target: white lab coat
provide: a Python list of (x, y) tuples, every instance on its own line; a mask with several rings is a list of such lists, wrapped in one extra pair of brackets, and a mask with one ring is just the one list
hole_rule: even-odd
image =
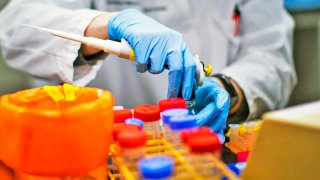
[[(115, 97), (116, 104), (131, 107), (138, 104), (149, 103), (157, 104), (158, 100), (166, 98), (167, 92), (167, 72), (157, 75), (136, 72), (134, 63), (109, 55), (104, 61), (86, 61), (78, 53), (81, 44), (53, 37), (47, 34), (38, 32), (18, 25), (18, 23), (22, 23), (57, 29), (82, 35), (89, 22), (102, 11), (116, 11), (128, 8), (136, 8), (169, 27), (183, 34), (192, 52), (199, 55), (202, 60), (213, 65), (213, 71), (223, 73), (235, 79), (242, 88), (248, 101), (251, 118), (257, 117), (263, 112), (283, 107), (285, 106), (296, 83), (296, 76), (292, 59), (291, 41), (294, 24), (283, 8), (281, 0), (145, 0), (16, 0), (12, 0), (0, 14), (0, 36), (1, 52), (6, 63), (12, 67), (25, 71), (35, 76), (59, 82), (69, 82), (78, 85), (90, 85), (110, 90)], [(235, 26), (232, 16), (237, 3), (241, 13), (240, 34), (239, 38), (234, 36)]]

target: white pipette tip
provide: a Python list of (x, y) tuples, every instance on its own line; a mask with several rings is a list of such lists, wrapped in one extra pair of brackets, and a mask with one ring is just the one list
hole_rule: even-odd
[[(41, 32), (45, 32), (55, 36), (58, 37), (88, 45), (90, 47), (96, 48), (97, 49), (102, 50), (108, 53), (114, 54), (119, 56), (121, 53), (121, 47), (122, 47), (121, 43), (114, 41), (99, 39), (91, 37), (86, 37), (79, 35), (61, 31), (59, 30), (45, 28), (21, 23), (18, 24), (20, 25), (37, 30)], [(129, 57), (131, 52), (130, 50), (131, 48), (129, 44), (127, 49), (128, 49), (125, 54)]]
[(70, 40), (78, 42), (85, 44), (89, 43), (88, 42), (87, 38), (82, 36), (65, 32), (57, 30), (51, 29), (29, 25), (21, 23), (19, 24), (22, 25), (39, 31), (48, 33), (55, 36)]
[(20, 25), (34, 29), (38, 30), (43, 32), (45, 30), (43, 28), (31, 25), (20, 23), (18, 24)]

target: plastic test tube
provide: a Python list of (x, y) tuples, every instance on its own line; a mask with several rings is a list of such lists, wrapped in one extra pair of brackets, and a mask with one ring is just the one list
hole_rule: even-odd
[(146, 180), (168, 180), (172, 176), (174, 167), (174, 160), (172, 157), (166, 156), (155, 156), (153, 157), (145, 158), (139, 161), (138, 163), (138, 167), (141, 175), (141, 179)]
[(141, 119), (144, 123), (144, 131), (147, 133), (148, 139), (159, 139), (160, 137), (160, 111), (159, 107), (154, 105), (144, 104), (145, 105), (141, 105), (134, 107), (134, 117), (137, 118)]
[(239, 137), (238, 135), (237, 142), (238, 146), (241, 152), (244, 151), (248, 151), (249, 148), (248, 147), (249, 142), (248, 139), (249, 135), (248, 130), (248, 126), (247, 128), (246, 124), (240, 124), (240, 127), (238, 129)]
[[(124, 123), (125, 119), (132, 118), (132, 111), (129, 109), (124, 109), (122, 106), (119, 108), (115, 106), (113, 107), (114, 117), (114, 128), (113, 133), (114, 131), (114, 136), (113, 142), (116, 136), (115, 134), (118, 134), (122, 128)], [(108, 165), (112, 165), (113, 164), (112, 160), (112, 156), (110, 152), (109, 154), (108, 159)], [(116, 128), (116, 126), (119, 126), (120, 124), (120, 128)]]
[(248, 121), (250, 122), (246, 122), (242, 124), (245, 125), (247, 128), (247, 132), (248, 130), (246, 139), (247, 145), (247, 151), (251, 151), (252, 149), (253, 144), (255, 140), (254, 138), (255, 130), (254, 132), (254, 127), (256, 123), (252, 121)]
[[(183, 98), (168, 98), (166, 99), (160, 100), (159, 102), (159, 106), (160, 110), (162, 113), (166, 110), (178, 108), (182, 108), (185, 109), (186, 107), (186, 100)], [(166, 131), (164, 129), (165, 124), (162, 118), (162, 125), (161, 123), (162, 130), (161, 128), (162, 132)]]
[(243, 124), (246, 124), (248, 131), (249, 135), (248, 140), (248, 150), (251, 151), (253, 147), (257, 137), (258, 131), (259, 130), (261, 121), (250, 121)]
[(126, 119), (124, 123), (124, 124), (129, 125), (136, 125), (142, 128), (143, 128), (144, 124), (144, 123), (141, 119), (135, 118), (128, 118), (130, 119)]
[(170, 136), (168, 139), (169, 142), (176, 148), (182, 147), (182, 145), (180, 142), (180, 135), (181, 131), (185, 129), (192, 128), (196, 127), (196, 119), (194, 115), (187, 115), (183, 116), (174, 116), (169, 119), (170, 135)]
[[(117, 140), (118, 136), (120, 133), (125, 131), (126, 132), (137, 131), (141, 131), (141, 127), (140, 127), (136, 125), (129, 125), (123, 124), (119, 124), (115, 126), (114, 127), (112, 132), (113, 138), (113, 142), (114, 144)], [(111, 153), (109, 153), (108, 160), (108, 165), (112, 165), (113, 164), (112, 157)]]
[(221, 155), (222, 146), (220, 141), (218, 135), (214, 134), (207, 135), (203, 134), (199, 134), (194, 136), (187, 141), (188, 146), (191, 154), (189, 160), (190, 162), (201, 175), (206, 176), (218, 176), (220, 175), (218, 169), (216, 169), (213, 163), (214, 163), (214, 158), (219, 159), (220, 159)]
[(144, 132), (140, 131), (124, 131), (119, 134), (117, 138), (117, 142), (120, 148), (120, 152), (121, 156), (123, 159), (124, 163), (128, 166), (136, 165), (139, 159), (143, 158), (145, 154), (145, 146), (147, 138)]
[(238, 139), (239, 135), (238, 128), (241, 126), (238, 124), (230, 124), (227, 126), (229, 126), (231, 133), (230, 137), (229, 138), (229, 142), (230, 148), (239, 148)]
[(162, 131), (165, 138), (169, 138), (170, 132), (169, 123), (169, 119), (174, 116), (181, 116), (188, 115), (189, 111), (185, 108), (177, 108), (173, 109), (169, 109), (162, 112), (162, 118), (163, 126)]

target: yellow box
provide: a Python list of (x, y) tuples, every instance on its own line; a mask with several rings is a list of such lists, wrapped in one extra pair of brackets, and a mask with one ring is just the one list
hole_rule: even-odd
[(320, 160), (320, 102), (317, 102), (290, 108), (274, 112), (268, 113), (263, 116), (263, 121), (261, 129), (250, 157), (246, 168), (243, 173), (243, 179), (247, 180), (285, 180), (318, 179), (320, 178), (320, 168), (319, 164)]

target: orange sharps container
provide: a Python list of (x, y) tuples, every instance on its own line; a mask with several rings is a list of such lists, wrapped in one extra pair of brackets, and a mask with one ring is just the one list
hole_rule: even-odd
[(106, 178), (106, 161), (108, 157), (109, 147), (112, 141), (113, 109), (113, 98), (111, 93), (100, 89), (84, 87), (76, 87), (68, 85), (75, 88), (70, 92), (65, 90), (64, 86), (51, 86), (21, 91), (14, 94), (5, 95), (1, 97), (0, 106), (0, 160), (7, 166), (13, 169), (15, 172), (16, 179), (30, 180), (55, 179), (81, 177), (85, 177), (98, 180)]
[(3, 180), (14, 180), (14, 174), (12, 170), (6, 166), (0, 161), (0, 179)]

